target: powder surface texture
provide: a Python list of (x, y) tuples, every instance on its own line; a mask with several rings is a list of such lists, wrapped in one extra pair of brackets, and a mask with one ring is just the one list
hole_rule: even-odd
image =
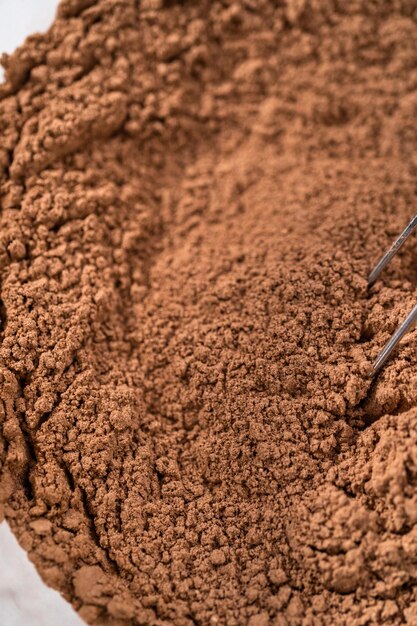
[(309, 626), (417, 623), (417, 333), (412, 331), (374, 383), (369, 375), (373, 358), (417, 299), (417, 244), (406, 245), (369, 293), (365, 281), (370, 268), (415, 211), (417, 162), (417, 5), (416, 1), (326, 0), (176, 2), (152, 0), (63, 0), (50, 32), (32, 37), (13, 55), (3, 57), (7, 80), (0, 88), (0, 277), (1, 281), (0, 404), (0, 509), (47, 584), (59, 590), (90, 626)]

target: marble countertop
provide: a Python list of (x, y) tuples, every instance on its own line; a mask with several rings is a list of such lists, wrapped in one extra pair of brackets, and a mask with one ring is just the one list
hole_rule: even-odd
[(28, 558), (26, 553), (21, 549), (7, 524), (3, 522), (0, 526), (0, 622), (1, 626), (63, 626), (85, 626), (84, 622), (80, 619), (69, 604), (61, 597), (59, 593), (47, 587), (42, 581), (35, 568)]

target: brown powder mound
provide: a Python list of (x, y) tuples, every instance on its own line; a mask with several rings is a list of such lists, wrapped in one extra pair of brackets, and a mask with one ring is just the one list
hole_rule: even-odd
[(417, 7), (413, 1), (384, 2), (327, 0), (171, 2), (124, 0), (63, 0), (54, 24), (46, 35), (32, 37), (12, 57), (3, 59), (8, 82), (0, 88), (1, 272), (1, 330), (0, 497), (6, 519), (47, 584), (61, 591), (89, 625), (313, 626), (345, 624), (417, 624), (417, 332), (411, 333), (374, 384), (369, 377), (370, 363), (417, 297), (417, 246), (407, 245), (369, 294), (365, 278), (372, 264), (415, 211), (417, 160)]

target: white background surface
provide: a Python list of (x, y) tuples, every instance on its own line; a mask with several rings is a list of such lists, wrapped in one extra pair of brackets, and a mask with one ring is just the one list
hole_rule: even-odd
[(35, 32), (44, 31), (48, 28), (52, 21), (58, 4), (58, 0), (0, 0), (0, 51), (11, 53), (14, 49), (22, 44), (27, 36)]
[(21, 549), (6, 523), (1, 523), (0, 529), (0, 626), (85, 626), (69, 604), (55, 591), (45, 585), (28, 559), (26, 553)]
[[(48, 588), (41, 580), (34, 567), (29, 561), (25, 552), (20, 548), (6, 523), (1, 523), (0, 528), (0, 626), (84, 626), (69, 604), (56, 592)], [(0, 0), (0, 53), (10, 53), (24, 42), (25, 38), (32, 33), (46, 30), (52, 22), (59, 0)], [(0, 83), (3, 79), (3, 74), (0, 68)]]

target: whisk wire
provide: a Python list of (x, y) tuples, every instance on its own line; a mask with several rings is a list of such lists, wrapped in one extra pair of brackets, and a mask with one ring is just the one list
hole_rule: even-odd
[[(417, 320), (417, 304), (416, 304), (385, 345), (378, 355), (373, 365), (372, 375), (374, 375), (378, 373), (390, 356), (406, 333), (410, 330)], [(383, 270), (409, 237), (417, 228), (417, 213), (412, 219), (387, 252), (383, 256), (371, 272), (368, 279), (368, 288), (373, 285)]]
[(370, 274), (368, 280), (368, 287), (371, 287), (376, 281), (383, 270), (417, 227), (417, 213), (406, 227), (386, 253), (384, 254)]

